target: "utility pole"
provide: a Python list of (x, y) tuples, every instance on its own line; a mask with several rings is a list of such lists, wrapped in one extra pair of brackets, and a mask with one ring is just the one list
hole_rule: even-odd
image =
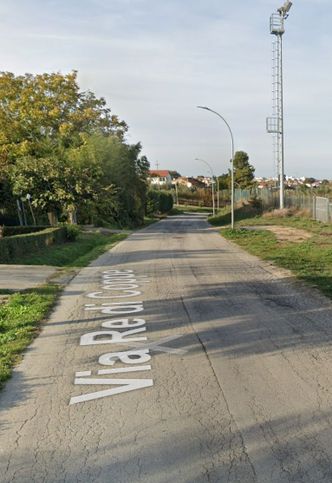
[(280, 195), (280, 209), (284, 209), (284, 113), (283, 90), (283, 52), (282, 37), (285, 31), (284, 22), (288, 17), (292, 2), (288, 0), (277, 11), (270, 16), (270, 33), (276, 37), (273, 43), (273, 56), (272, 79), (272, 96), (273, 102), (272, 117), (268, 117), (266, 121), (267, 132), (274, 134), (274, 156), (278, 171)]

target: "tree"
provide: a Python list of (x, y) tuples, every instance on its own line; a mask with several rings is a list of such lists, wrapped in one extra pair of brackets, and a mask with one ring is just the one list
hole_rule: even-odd
[(219, 189), (221, 190), (225, 190), (230, 189), (230, 175), (228, 174), (222, 174), (222, 175), (218, 177)]
[(248, 188), (253, 186), (254, 182), (254, 177), (255, 169), (249, 162), (249, 157), (247, 153), (243, 151), (237, 151), (234, 156), (234, 177), (235, 187), (238, 187), (242, 189)]
[(77, 82), (77, 71), (64, 75), (58, 73), (35, 75), (27, 74), (23, 76), (17, 76), (8, 72), (0, 73), (0, 169), (15, 163), (17, 158), (24, 156), (44, 157), (46, 145), (53, 153), (54, 146), (69, 147), (81, 145), (82, 134), (99, 132), (106, 135), (113, 134), (123, 140), (128, 127), (124, 121), (120, 121), (117, 116), (112, 115), (103, 98), (98, 98), (90, 91), (80, 92)]
[[(141, 144), (132, 145), (126, 144), (115, 135), (105, 136), (98, 133), (91, 136), (85, 136), (83, 145), (71, 151), (71, 159), (75, 158), (79, 165), (90, 166), (97, 165), (101, 176), (95, 178), (95, 184), (98, 180), (96, 188), (102, 195), (103, 202), (100, 198), (92, 210), (97, 219), (114, 221), (122, 226), (127, 225), (141, 224), (144, 220), (147, 185), (147, 177), (150, 165), (145, 155), (140, 158)], [(110, 195), (110, 199), (106, 196), (106, 192)]]
[(50, 219), (57, 219), (58, 215), (64, 214), (71, 221), (75, 218), (76, 208), (86, 205), (90, 202), (98, 202), (104, 193), (105, 187), (101, 184), (102, 171), (97, 162), (92, 163), (76, 157), (71, 153), (64, 150), (61, 157), (57, 151), (56, 155), (40, 158), (29, 156), (19, 158), (12, 168), (11, 173), (13, 192), (17, 197), (26, 197), (29, 193), (32, 197), (32, 205), (50, 214)]
[(316, 179), (312, 177), (307, 177), (306, 179), (305, 177), (304, 184), (309, 185), (307, 184), (311, 185), (316, 182)]
[(77, 73), (73, 72), (65, 76), (58, 73), (50, 74), (15, 76), (10, 73), (0, 73), (0, 161), (1, 185), (9, 187), (11, 192), (18, 197), (32, 196), (31, 202), (34, 207), (52, 214), (52, 219), (56, 219), (56, 215), (74, 220), (77, 211), (81, 220), (100, 220), (100, 222), (116, 222), (121, 225), (141, 224), (144, 220), (149, 163), (146, 157), (140, 157), (141, 144), (130, 145), (125, 142), (125, 135), (128, 128), (127, 124), (111, 113), (103, 98), (98, 98), (90, 91), (80, 92), (77, 82)]

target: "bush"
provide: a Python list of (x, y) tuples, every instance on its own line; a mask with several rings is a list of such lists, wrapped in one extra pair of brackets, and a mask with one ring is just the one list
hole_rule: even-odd
[(173, 197), (171, 193), (166, 191), (160, 191), (159, 202), (159, 212), (162, 213), (166, 213), (172, 209), (173, 207)]
[(65, 242), (67, 238), (66, 233), (66, 227), (55, 227), (46, 229), (37, 233), (31, 233), (2, 238), (0, 240), (0, 263), (10, 263), (13, 259), (18, 258), (30, 252), (37, 252), (47, 246), (57, 243), (61, 243)]
[(147, 194), (146, 211), (147, 215), (158, 213), (166, 213), (170, 211), (173, 207), (173, 198), (172, 194), (168, 191), (162, 190), (150, 190)]
[(158, 212), (159, 210), (159, 191), (155, 190), (151, 190), (147, 192), (146, 207), (146, 214), (148, 215), (152, 215)]
[(77, 225), (67, 224), (65, 226), (66, 233), (66, 237), (67, 241), (75, 241), (79, 235), (80, 234), (80, 230), (78, 226)]

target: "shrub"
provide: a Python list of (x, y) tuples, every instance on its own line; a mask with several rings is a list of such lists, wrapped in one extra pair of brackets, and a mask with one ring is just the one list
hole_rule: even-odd
[(69, 241), (75, 241), (79, 235), (80, 234), (80, 230), (78, 226), (77, 225), (67, 224), (65, 225), (66, 235), (66, 239)]
[(147, 192), (146, 207), (146, 214), (149, 215), (153, 215), (153, 214), (158, 212), (159, 210), (159, 194), (160, 192), (156, 190), (151, 190)]
[(173, 198), (172, 193), (164, 190), (150, 190), (147, 195), (146, 209), (146, 213), (149, 215), (156, 213), (166, 213), (170, 211), (173, 207)]
[(0, 239), (0, 263), (9, 263), (14, 259), (18, 258), (30, 252), (37, 252), (47, 246), (49, 246), (55, 243), (62, 243), (66, 241), (66, 227), (52, 227), (36, 233), (17, 235)]
[(159, 209), (160, 213), (166, 213), (172, 209), (173, 207), (173, 197), (171, 193), (166, 191), (160, 191), (159, 200)]

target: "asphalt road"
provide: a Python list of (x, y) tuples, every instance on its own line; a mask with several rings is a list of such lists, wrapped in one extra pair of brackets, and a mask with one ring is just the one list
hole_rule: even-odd
[(323, 297), (291, 280), (288, 274), (259, 261), (223, 239), (201, 216), (190, 215), (167, 219), (134, 234), (77, 275), (65, 289), (59, 304), (39, 338), (34, 342), (0, 397), (1, 422), (0, 482), (29, 482), (188, 483), (219, 482), (223, 483), (332, 482), (332, 305)]

